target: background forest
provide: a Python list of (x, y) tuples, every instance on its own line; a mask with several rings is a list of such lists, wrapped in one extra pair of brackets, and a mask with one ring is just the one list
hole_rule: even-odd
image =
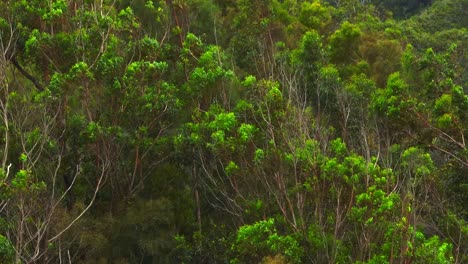
[(91, 0), (2, 0), (0, 8), (0, 263), (397, 263), (468, 263), (468, 154), (466, 138), (468, 126), (468, 0)]

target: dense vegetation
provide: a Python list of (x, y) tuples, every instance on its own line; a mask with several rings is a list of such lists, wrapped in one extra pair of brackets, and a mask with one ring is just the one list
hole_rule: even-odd
[(308, 0), (12, 0), (0, 2), (0, 134), (0, 263), (468, 263), (468, 153), (466, 141), (468, 125), (468, 0)]

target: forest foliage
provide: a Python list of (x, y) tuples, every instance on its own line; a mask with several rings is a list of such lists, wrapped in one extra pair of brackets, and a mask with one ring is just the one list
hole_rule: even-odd
[(0, 2), (0, 189), (0, 263), (401, 263), (468, 263), (468, 153), (466, 140), (468, 125), (468, 0), (163, 0), (15, 0)]

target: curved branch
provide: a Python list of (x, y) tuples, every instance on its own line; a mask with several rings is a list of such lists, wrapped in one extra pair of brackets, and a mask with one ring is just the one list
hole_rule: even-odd
[(23, 68), (17, 61), (15, 56), (13, 56), (10, 61), (21, 74), (32, 82), (38, 91), (44, 91), (44, 87), (40, 84), (38, 80), (36, 79)]

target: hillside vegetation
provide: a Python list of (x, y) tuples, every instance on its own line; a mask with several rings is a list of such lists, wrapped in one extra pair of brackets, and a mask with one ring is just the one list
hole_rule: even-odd
[(0, 247), (0, 263), (356, 263), (468, 263), (468, 0), (250, 0), (12, 0), (0, 2)]

